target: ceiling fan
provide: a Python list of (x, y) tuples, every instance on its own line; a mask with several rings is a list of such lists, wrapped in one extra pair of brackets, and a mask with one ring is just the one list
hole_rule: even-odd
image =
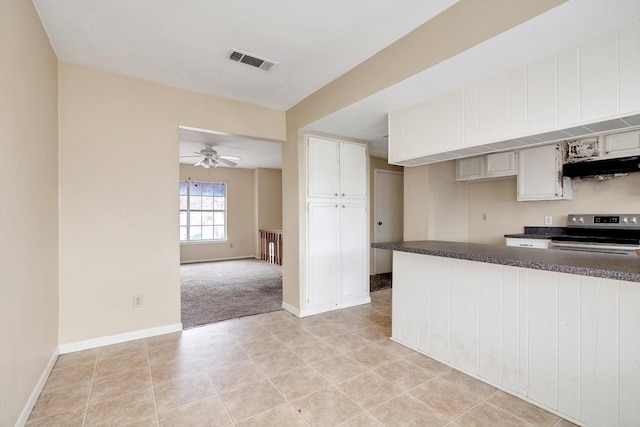
[(207, 169), (211, 167), (217, 167), (221, 164), (232, 167), (238, 166), (235, 162), (242, 160), (240, 157), (235, 156), (219, 155), (215, 149), (211, 146), (207, 146), (198, 152), (194, 152), (195, 155), (180, 156), (181, 158), (194, 157), (201, 157), (193, 166), (201, 166)]

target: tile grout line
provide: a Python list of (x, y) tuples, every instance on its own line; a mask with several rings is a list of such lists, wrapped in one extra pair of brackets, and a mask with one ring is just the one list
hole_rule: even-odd
[(93, 386), (95, 379), (97, 371), (97, 364), (99, 359), (100, 351), (101, 350), (98, 350), (94, 364), (94, 368), (92, 376), (86, 403), (85, 406), (82, 422), (82, 426), (84, 427), (86, 423), (86, 419), (88, 414), (88, 408), (90, 401), (91, 395), (93, 390)]
[(145, 350), (147, 358), (147, 362), (149, 371), (149, 375), (151, 380), (151, 388), (154, 406), (155, 417), (157, 425), (160, 426), (159, 417), (156, 398), (155, 387), (155, 383), (152, 372), (150, 360), (148, 344), (147, 339), (145, 339)]

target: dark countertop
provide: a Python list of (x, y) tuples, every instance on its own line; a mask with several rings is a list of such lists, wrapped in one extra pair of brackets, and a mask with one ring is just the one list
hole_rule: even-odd
[(542, 239), (551, 239), (556, 236), (565, 235), (566, 233), (566, 227), (536, 227), (524, 226), (524, 233), (505, 234), (504, 237), (507, 238), (519, 238)]
[(439, 241), (409, 241), (405, 242), (372, 243), (372, 248), (386, 249), (421, 254), (482, 262), (580, 275), (597, 277), (635, 282), (640, 282), (640, 256), (632, 256), (543, 249), (512, 247), (484, 244)]

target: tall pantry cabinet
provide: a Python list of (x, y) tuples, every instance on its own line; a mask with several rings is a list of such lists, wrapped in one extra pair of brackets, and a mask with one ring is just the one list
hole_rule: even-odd
[(307, 240), (306, 286), (300, 314), (304, 316), (370, 302), (368, 281), (369, 241), (368, 237), (369, 225), (367, 186), (367, 148), (365, 144), (312, 135), (305, 135), (307, 181), (306, 192)]

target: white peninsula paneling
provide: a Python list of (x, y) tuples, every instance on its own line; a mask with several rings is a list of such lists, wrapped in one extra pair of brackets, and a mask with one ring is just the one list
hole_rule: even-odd
[(637, 426), (640, 416), (640, 284), (628, 282), (409, 253), (394, 251), (393, 319), (393, 339), (475, 377), (585, 426)]

